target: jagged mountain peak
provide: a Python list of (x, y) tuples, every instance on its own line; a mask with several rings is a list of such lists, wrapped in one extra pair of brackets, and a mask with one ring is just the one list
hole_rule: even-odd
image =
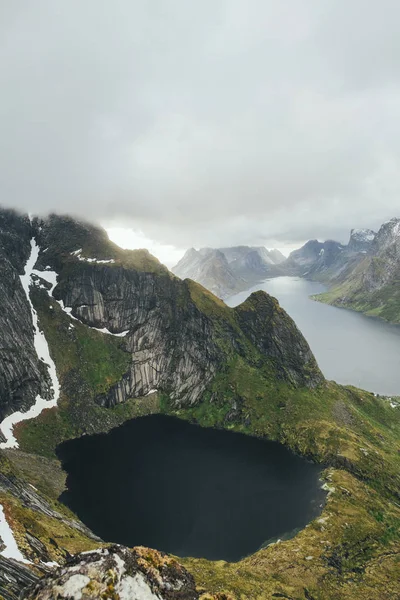
[(183, 279), (190, 278), (198, 282), (221, 298), (225, 298), (252, 285), (268, 276), (280, 274), (279, 265), (286, 258), (277, 250), (270, 251), (262, 246), (242, 246), (215, 248), (202, 248), (197, 251), (188, 250), (177, 265), (173, 267), (172, 272)]
[(395, 217), (382, 224), (379, 230), (374, 239), (374, 247), (375, 251), (381, 249), (388, 247), (389, 245), (398, 241), (400, 237), (400, 218)]
[(372, 244), (376, 236), (376, 232), (370, 229), (365, 228), (363, 229), (359, 229), (353, 228), (350, 233), (350, 237), (348, 245), (348, 250), (354, 252), (364, 252), (369, 250), (372, 246)]

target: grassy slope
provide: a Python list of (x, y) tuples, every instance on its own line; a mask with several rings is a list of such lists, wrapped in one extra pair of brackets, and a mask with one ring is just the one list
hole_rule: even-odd
[[(35, 505), (28, 502), (23, 503), (16, 497), (2, 489), (0, 493), (0, 504), (3, 506), (7, 521), (11, 527), (19, 547), (25, 556), (35, 564), (39, 561), (28, 542), (26, 535), (33, 536), (47, 553), (49, 560), (63, 562), (68, 554), (92, 549), (99, 546), (98, 542), (88, 537), (78, 530), (70, 526), (68, 522), (36, 510)], [(25, 455), (25, 460), (29, 460), (30, 467), (28, 471), (21, 470), (16, 466), (13, 455), (9, 452), (0, 451), (0, 472), (11, 481), (27, 482), (34, 481), (31, 485), (38, 484), (45, 482), (45, 491), (38, 490), (39, 495), (57, 512), (66, 519), (77, 520), (68, 508), (58, 502), (55, 493), (62, 476), (57, 465), (44, 464), (34, 456), (29, 457)], [(38, 471), (39, 464), (43, 471), (41, 475)], [(51, 482), (51, 478), (56, 479), (56, 484)]]
[[(291, 540), (271, 546), (235, 564), (188, 559), (184, 562), (200, 584), (215, 592), (225, 589), (242, 600), (275, 597), (312, 600), (348, 598), (390, 599), (398, 591), (400, 504), (400, 461), (398, 452), (400, 436), (400, 410), (391, 408), (387, 402), (366, 392), (328, 382), (313, 390), (296, 388), (272, 378), (269, 366), (257, 360), (258, 352), (247, 339), (242, 340), (248, 361), (240, 357), (226, 341), (226, 332), (238, 327), (232, 311), (200, 286), (189, 283), (190, 294), (197, 307), (215, 322), (219, 345), (227, 352), (227, 365), (215, 378), (201, 403), (195, 407), (176, 411), (166, 397), (132, 400), (113, 409), (103, 409), (94, 402), (94, 396), (104, 391), (125, 372), (128, 362), (123, 339), (105, 336), (73, 321), (74, 329), (69, 329), (70, 319), (55, 302), (49, 302), (43, 292), (35, 300), (41, 323), (50, 345), (64, 390), (59, 407), (45, 412), (37, 419), (19, 424), (17, 434), (22, 451), (51, 458), (58, 442), (87, 432), (103, 431), (141, 414), (160, 411), (194, 421), (206, 426), (222, 427), (281, 441), (294, 450), (330, 467), (326, 473), (334, 489), (321, 516)], [(28, 529), (34, 527), (34, 517), (11, 499), (4, 499), (10, 519), (17, 524), (23, 522)], [(71, 540), (71, 551), (94, 544), (86, 539)], [(31, 481), (49, 494), (49, 478), (42, 482), (36, 473)], [(42, 542), (48, 545), (52, 523), (43, 523)]]
[(364, 313), (368, 316), (378, 317), (393, 323), (400, 323), (400, 274), (396, 276), (387, 284), (380, 289), (368, 292), (364, 290), (362, 279), (363, 273), (367, 268), (372, 268), (379, 276), (379, 272), (383, 267), (381, 259), (374, 257), (372, 258), (367, 258), (358, 264), (355, 268), (343, 282), (336, 283), (327, 292), (313, 296), (313, 299), (329, 304), (337, 306), (341, 306)]
[(39, 315), (41, 325), (48, 341), (62, 387), (62, 391), (58, 407), (43, 411), (38, 418), (20, 423), (15, 428), (21, 450), (51, 458), (55, 457), (55, 448), (61, 441), (87, 433), (106, 431), (133, 417), (157, 411), (157, 397), (149, 397), (140, 402), (133, 399), (112, 409), (103, 408), (93, 399), (108, 390), (128, 370), (131, 358), (129, 353), (124, 350), (124, 339), (103, 334), (81, 324), (63, 312), (57, 302), (50, 300), (45, 290), (35, 290), (33, 299)]

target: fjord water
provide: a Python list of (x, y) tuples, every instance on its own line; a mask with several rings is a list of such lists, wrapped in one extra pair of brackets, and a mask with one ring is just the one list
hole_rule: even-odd
[(259, 549), (266, 540), (278, 537), (304, 526), (320, 513), (325, 497), (319, 478), (321, 468), (295, 455), (278, 443), (264, 441), (240, 434), (204, 428), (168, 416), (155, 415), (132, 420), (106, 434), (84, 437), (63, 443), (58, 449), (58, 455), (68, 475), (66, 492), (60, 498), (103, 540), (116, 542), (129, 546), (144, 545), (181, 556), (191, 556), (234, 561)]
[(389, 324), (379, 319), (367, 317), (357, 312), (320, 303), (310, 299), (310, 295), (321, 293), (327, 289), (322, 284), (295, 277), (281, 277), (261, 282), (249, 290), (230, 297), (226, 302), (230, 306), (236, 306), (244, 301), (253, 291), (264, 290), (278, 299), (281, 305), (294, 320), (308, 342), (325, 377), (343, 384), (350, 384), (383, 395), (400, 395), (400, 326)]

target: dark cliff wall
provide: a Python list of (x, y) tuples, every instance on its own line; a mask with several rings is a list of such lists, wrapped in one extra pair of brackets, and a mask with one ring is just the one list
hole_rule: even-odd
[(38, 358), (34, 345), (33, 327), (31, 309), (21, 282), (20, 277), (24, 272), (25, 265), (30, 255), (33, 231), (28, 217), (19, 215), (12, 211), (0, 211), (0, 421), (9, 414), (20, 409), (25, 410), (33, 404), (37, 394), (48, 395), (48, 381), (44, 366)]

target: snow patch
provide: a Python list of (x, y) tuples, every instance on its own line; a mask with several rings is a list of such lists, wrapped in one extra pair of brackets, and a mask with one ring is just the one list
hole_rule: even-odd
[[(112, 335), (118, 337), (124, 337), (128, 334), (130, 330), (126, 330), (122, 332), (118, 333), (114, 333), (110, 331), (106, 328), (99, 328), (92, 326), (88, 325), (76, 317), (72, 313), (72, 308), (65, 306), (62, 300), (56, 300), (64, 312), (70, 316), (73, 319), (84, 325), (89, 328), (104, 334)], [(69, 328), (73, 327), (71, 324)], [(85, 305), (80, 305), (83, 306)]]
[(129, 330), (124, 331), (120, 333), (114, 333), (110, 331), (106, 328), (99, 328), (93, 327), (86, 325), (88, 327), (92, 329), (105, 334), (112, 335), (118, 337), (125, 337), (129, 332)]
[(3, 506), (0, 503), (0, 537), (5, 547), (0, 553), (0, 554), (6, 558), (11, 558), (26, 564), (30, 564), (30, 561), (24, 558), (21, 552), (18, 547), (11, 528), (8, 523), (5, 517)]
[(358, 241), (365, 241), (369, 242), (373, 241), (376, 235), (372, 230), (368, 229), (352, 229), (351, 236), (354, 238)]
[[(39, 275), (41, 278), (45, 272), (39, 272), (34, 269), (39, 253), (39, 249), (34, 238), (31, 241), (31, 253), (26, 265), (24, 275), (19, 276), (31, 310), (32, 318), (34, 329), (34, 345), (37, 355), (47, 366), (52, 385), (53, 393), (53, 399), (48, 401), (37, 394), (35, 404), (26, 412), (18, 411), (5, 418), (0, 425), (0, 429), (7, 440), (0, 444), (0, 448), (14, 448), (18, 447), (18, 443), (13, 434), (13, 427), (19, 422), (36, 417), (41, 413), (43, 409), (56, 406), (60, 393), (60, 386), (57, 375), (55, 364), (51, 357), (47, 341), (43, 332), (39, 329), (37, 313), (32, 304), (29, 293), (29, 289), (32, 282), (32, 275)], [(44, 279), (50, 282), (53, 290), (57, 282), (55, 273), (46, 270)]]
[(80, 261), (99, 264), (106, 264), (115, 263), (115, 259), (104, 259), (90, 258), (84, 257), (81, 255), (82, 251), (82, 248), (79, 249), (74, 251), (70, 253), (70, 255), (75, 256)]
[(40, 271), (33, 269), (31, 270), (31, 274), (39, 277), (51, 284), (51, 288), (48, 292), (50, 296), (52, 296), (54, 288), (56, 287), (58, 274), (56, 272), (48, 270), (46, 270), (51, 268), (47, 266), (45, 271)]

